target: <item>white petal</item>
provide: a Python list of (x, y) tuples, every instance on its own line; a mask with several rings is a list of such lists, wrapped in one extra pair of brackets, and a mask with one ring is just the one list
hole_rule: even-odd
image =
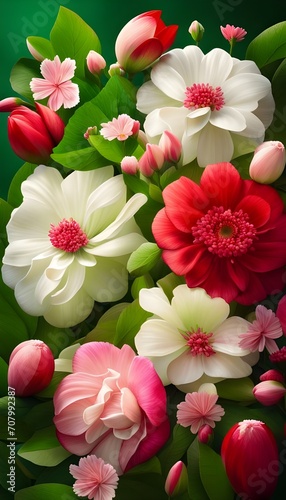
[(183, 147), (182, 153), (181, 164), (184, 165), (188, 164), (196, 158), (197, 154), (198, 143), (200, 135), (200, 132), (199, 132), (188, 137), (186, 133), (185, 133), (182, 138), (182, 149)]
[(197, 83), (210, 83), (214, 87), (221, 86), (224, 81), (228, 78), (233, 66), (233, 62), (231, 56), (225, 51), (221, 49), (216, 48), (207, 53), (202, 60), (200, 71), (200, 81)]
[(217, 111), (211, 113), (210, 119), (210, 123), (214, 126), (227, 130), (236, 132), (240, 132), (246, 128), (246, 121), (244, 116), (241, 112), (236, 109), (232, 107), (224, 106), (221, 110)]
[(65, 279), (60, 284), (60, 288), (55, 291), (51, 296), (51, 305), (58, 305), (66, 303), (71, 300), (74, 296), (81, 288), (83, 284), (85, 276), (85, 268), (78, 263), (76, 259), (69, 267), (66, 271), (65, 275)]
[(175, 107), (182, 104), (177, 101), (169, 97), (155, 86), (152, 81), (148, 81), (141, 86), (138, 91), (136, 96), (137, 102), (137, 109), (143, 113), (147, 114), (151, 112), (155, 109), (172, 106)]
[(48, 250), (51, 245), (48, 239), (42, 239), (29, 239), (14, 241), (8, 245), (6, 249), (5, 254), (3, 258), (3, 263), (14, 266), (19, 267), (31, 265), (31, 261), (39, 254)]
[(167, 374), (167, 370), (169, 365), (173, 359), (174, 359), (178, 356), (177, 352), (175, 352), (168, 355), (160, 357), (158, 356), (154, 357), (152, 356), (148, 356), (148, 359), (153, 363), (154, 367), (162, 382), (164, 386), (168, 385), (171, 383), (169, 378)]
[(86, 276), (84, 284), (84, 288), (88, 294), (97, 302), (114, 302), (123, 298), (127, 291), (128, 287), (128, 274), (126, 270), (126, 265), (113, 259), (107, 259), (99, 257), (96, 266), (88, 268), (86, 268)]
[(185, 96), (186, 85), (183, 78), (180, 74), (172, 65), (172, 58), (169, 54), (165, 59), (160, 61), (152, 70), (151, 75), (151, 79), (155, 86), (168, 97), (177, 101), (180, 103), (184, 102)]
[(209, 358), (204, 357), (204, 372), (208, 375), (212, 377), (231, 378), (242, 378), (247, 376), (251, 374), (252, 370), (250, 366), (246, 363), (239, 357), (232, 356), (222, 353), (216, 352), (215, 354), (208, 357)]
[(61, 175), (57, 169), (40, 165), (35, 169), (34, 173), (23, 182), (21, 187), (24, 199), (27, 198), (41, 203), (47, 207), (51, 207), (54, 212), (55, 209), (59, 215), (64, 211), (65, 207), (61, 189), (61, 183), (63, 179)]
[(202, 376), (204, 372), (203, 365), (203, 361), (202, 356), (192, 356), (188, 349), (178, 357), (171, 362), (167, 370), (167, 374), (171, 382), (175, 385), (189, 383), (193, 382)]
[[(186, 124), (186, 118), (189, 110), (183, 107), (178, 108), (172, 107), (166, 107), (164, 108), (155, 110), (147, 116), (143, 126), (148, 138), (156, 138), (156, 136), (160, 136), (165, 130), (169, 130), (180, 139), (183, 135), (185, 130)], [(150, 141), (154, 143), (154, 140)]]
[(244, 350), (238, 346), (241, 339), (239, 337), (242, 333), (246, 333), (249, 327), (249, 322), (244, 319), (240, 317), (233, 316), (227, 319), (213, 331), (213, 338), (211, 342), (212, 346), (214, 350), (234, 356), (243, 356), (249, 353), (249, 350)]
[(209, 124), (200, 132), (198, 143), (197, 158), (199, 166), (204, 167), (209, 164), (222, 162), (226, 162), (231, 160), (233, 152), (233, 145), (230, 133), (228, 131), (220, 129)]
[(269, 92), (271, 88), (271, 85), (268, 79), (261, 75), (244, 73), (245, 74), (239, 74), (226, 81), (223, 85), (223, 92), (226, 105), (229, 106), (234, 107), (248, 111), (252, 111), (256, 109), (258, 104), (258, 101), (266, 96)]
[(188, 114), (186, 122), (186, 128), (185, 132), (187, 136), (190, 136), (195, 134), (200, 131), (206, 126), (209, 121), (211, 114), (210, 108), (205, 107), (195, 111)]
[(40, 202), (29, 199), (25, 199), (21, 206), (12, 212), (11, 218), (7, 225), (7, 230), (8, 238), (10, 243), (15, 240), (36, 239), (46, 239), (48, 244), (50, 243), (48, 235), (50, 229), (51, 223), (57, 224), (60, 219), (60, 217), (55, 208), (44, 204)]
[(18, 268), (14, 266), (11, 266), (3, 264), (1, 269), (3, 282), (8, 286), (14, 289), (17, 283), (25, 277), (29, 270), (29, 266)]
[(98, 245), (91, 249), (86, 249), (91, 253), (96, 256), (109, 257), (114, 257), (124, 255), (128, 255), (139, 247), (143, 243), (147, 240), (141, 235), (137, 233), (132, 233), (117, 238), (111, 239), (113, 240)]
[(135, 338), (135, 344), (139, 354), (147, 357), (151, 356), (153, 357), (157, 356), (161, 357), (167, 355), (180, 351), (181, 349), (186, 350), (186, 342), (178, 330), (171, 325), (169, 325), (166, 321), (159, 319), (148, 319), (141, 327)]
[[(112, 212), (112, 205), (115, 204), (120, 199), (123, 207), (126, 197), (126, 187), (124, 183), (122, 175), (118, 175), (107, 180), (91, 193), (86, 206), (84, 225), (85, 229), (88, 220), (91, 215), (96, 211), (103, 208), (108, 207)], [(98, 214), (95, 215), (98, 217)]]
[(246, 111), (242, 111), (243, 114), (246, 121), (246, 126), (244, 130), (240, 132), (236, 132), (240, 135), (244, 137), (257, 138), (263, 137), (265, 132), (265, 129), (263, 124), (257, 116), (253, 113), (248, 112)]
[(211, 384), (215, 384), (220, 381), (224, 379), (222, 378), (214, 377), (210, 377), (204, 374), (199, 378), (199, 379), (193, 382), (188, 384), (176, 385), (177, 388), (181, 391), (185, 393), (192, 392), (198, 392), (199, 388), (204, 384), (206, 383)]
[(271, 92), (269, 92), (269, 94), (265, 97), (259, 101), (259, 105), (258, 107), (254, 112), (254, 113), (262, 122), (266, 130), (269, 127), (273, 119), (273, 115), (275, 110), (275, 102)]
[(49, 308), (45, 310), (43, 315), (47, 322), (54, 326), (61, 328), (65, 328), (76, 325), (81, 322), (88, 317), (92, 310), (94, 305), (94, 301), (86, 292), (82, 287), (76, 295), (67, 302), (63, 304), (59, 305), (51, 305)]
[(233, 67), (231, 72), (229, 76), (230, 78), (235, 75), (241, 73), (248, 73), (261, 74), (259, 69), (255, 63), (253, 61), (249, 60), (241, 60), (234, 58), (233, 59)]
[(155, 288), (148, 289), (141, 289), (139, 293), (139, 302), (141, 307), (145, 310), (152, 313), (160, 318), (164, 319), (168, 324), (173, 326), (176, 329), (184, 330), (184, 325), (182, 321), (176, 312), (176, 311), (171, 305), (167, 297), (161, 288)]

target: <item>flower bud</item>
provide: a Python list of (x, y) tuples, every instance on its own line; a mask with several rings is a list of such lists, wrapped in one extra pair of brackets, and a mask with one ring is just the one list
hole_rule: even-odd
[(159, 142), (159, 146), (163, 152), (164, 153), (165, 161), (173, 163), (177, 163), (179, 161), (181, 154), (182, 150), (182, 146), (181, 142), (172, 132), (168, 131), (164, 131), (161, 137)]
[(97, 75), (105, 68), (106, 64), (106, 62), (102, 55), (97, 52), (93, 50), (90, 50), (86, 58), (87, 65), (88, 69), (93, 75)]
[(163, 151), (161, 149), (158, 145), (147, 143), (146, 150), (143, 154), (139, 161), (139, 167), (140, 171), (144, 176), (148, 177), (152, 176), (154, 171), (160, 169), (163, 165), (165, 160)]
[(178, 461), (170, 469), (166, 479), (165, 486), (165, 491), (169, 497), (174, 497), (183, 494), (187, 490), (188, 484), (188, 478), (187, 469), (185, 465), (182, 461)]
[(8, 98), (4, 98), (4, 99), (0, 101), (0, 112), (11, 112), (18, 108), (21, 106), (27, 104), (22, 99), (14, 97), (10, 97)]
[[(246, 420), (237, 423), (228, 431), (223, 440), (221, 450), (221, 455), (226, 471), (227, 475), (234, 490), (242, 498), (249, 498), (253, 500), (269, 499), (275, 491), (278, 479), (277, 468), (279, 462), (278, 447), (274, 436), (270, 428), (263, 422), (256, 420)], [(263, 470), (265, 481), (261, 475)]]
[(268, 381), (270, 380), (279, 382), (283, 383), (284, 382), (284, 378), (283, 374), (279, 371), (275, 369), (271, 369), (266, 372), (262, 374), (259, 378), (261, 382), (264, 381)]
[(192, 22), (188, 30), (192, 37), (194, 41), (198, 43), (202, 38), (205, 30), (204, 31), (204, 27), (196, 20)]
[(90, 126), (90, 128), (89, 126), (84, 134), (84, 138), (88, 140), (91, 135), (97, 135), (98, 131), (98, 130), (97, 126)]
[(267, 380), (259, 383), (253, 388), (253, 393), (255, 397), (259, 402), (265, 406), (269, 406), (277, 404), (284, 396), (286, 392), (284, 385), (279, 382), (271, 380)]
[(26, 44), (28, 49), (30, 53), (37, 61), (42, 62), (45, 58), (39, 51), (35, 49), (33, 45), (33, 41), (34, 37), (33, 36), (26, 38)]
[(8, 118), (8, 136), (11, 147), (17, 155), (25, 161), (33, 163), (43, 163), (48, 162), (53, 149), (60, 141), (63, 137), (65, 125), (61, 118), (52, 110), (46, 106), (36, 103), (36, 112), (24, 106), (19, 107), (13, 111)]
[(119, 63), (114, 63), (110, 65), (108, 72), (109, 76), (111, 77), (116, 75), (120, 76), (124, 76), (125, 75), (125, 71), (124, 70), (120, 65)]
[(134, 156), (126, 156), (122, 159), (121, 164), (122, 173), (123, 172), (127, 174), (134, 175), (137, 173), (137, 172), (139, 168), (139, 163), (136, 157)]
[(206, 424), (205, 424), (201, 426), (198, 432), (198, 441), (202, 443), (203, 444), (208, 444), (211, 442), (213, 435), (213, 429), (210, 425)]
[(51, 350), (43, 341), (31, 339), (32, 340), (25, 341), (16, 346), (10, 355), (8, 371), (8, 385), (14, 388), (16, 396), (23, 396), (21, 397), (31, 396), (47, 387), (51, 381), (54, 371), (54, 358)]
[(284, 169), (285, 165), (286, 157), (285, 148), (283, 144), (279, 141), (266, 141), (256, 148), (254, 155), (249, 167), (249, 173), (251, 178), (257, 182), (264, 184), (268, 184), (272, 183), (280, 177)]
[(279, 300), (278, 305), (276, 312), (276, 316), (277, 316), (281, 324), (281, 325), (284, 335), (286, 335), (286, 295), (285, 295)]

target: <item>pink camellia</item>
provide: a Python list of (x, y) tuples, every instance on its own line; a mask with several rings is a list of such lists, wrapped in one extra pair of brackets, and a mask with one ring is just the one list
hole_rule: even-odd
[(53, 149), (62, 139), (64, 132), (65, 125), (62, 119), (56, 113), (46, 106), (36, 103), (36, 112), (24, 106), (20, 106), (12, 112), (8, 118), (8, 136), (11, 147), (16, 154), (25, 161), (38, 164), (48, 162)]
[(286, 234), (285, 230), (286, 216), (282, 200), (274, 188), (256, 183), (250, 180), (243, 180), (234, 166), (229, 163), (219, 163), (206, 166), (199, 185), (190, 179), (183, 176), (166, 187), (163, 191), (165, 207), (158, 212), (153, 222), (152, 229), (157, 244), (163, 250), (162, 258), (174, 273), (184, 276), (189, 287), (203, 287), (211, 297), (222, 297), (226, 302), (236, 301), (242, 304), (250, 304), (263, 299), (271, 292), (283, 289), (286, 258)]
[(166, 26), (161, 19), (162, 10), (153, 10), (141, 14), (130, 20), (123, 28), (118, 35), (115, 45), (115, 51), (118, 63), (126, 72), (131, 73), (139, 72), (145, 69), (149, 66), (169, 48), (173, 43), (178, 29), (177, 25)]
[(266, 380), (257, 384), (253, 389), (253, 393), (255, 397), (259, 402), (265, 406), (269, 406), (277, 404), (284, 396), (286, 394), (286, 390), (285, 386), (281, 383), (277, 381), (271, 380)]
[(254, 155), (249, 167), (249, 173), (251, 178), (257, 182), (265, 184), (269, 184), (277, 180), (281, 175), (285, 167), (286, 157), (285, 146), (279, 141), (266, 141), (255, 149)]
[(279, 470), (280, 466), (277, 443), (271, 429), (263, 422), (256, 420), (244, 420), (241, 422), (237, 423), (228, 431), (223, 440), (221, 450), (221, 456), (229, 479), (233, 488), (240, 498), (255, 500), (267, 500), (271, 498), (276, 488), (278, 477), (277, 469)]
[(169, 422), (167, 418), (165, 389), (150, 360), (136, 355), (129, 345), (124, 345), (121, 349), (106, 342), (90, 342), (79, 347), (73, 358), (73, 373), (65, 377), (59, 385), (54, 396), (55, 415), (54, 420), (58, 438), (63, 447), (72, 453), (78, 455), (94, 454), (110, 464), (121, 474), (136, 465), (147, 460), (157, 453), (169, 437)]
[(23, 396), (21, 397), (31, 396), (47, 387), (51, 381), (54, 371), (54, 358), (51, 350), (43, 341), (31, 339), (32, 340), (25, 341), (17, 345), (10, 355), (8, 371), (8, 386), (14, 387), (16, 396)]

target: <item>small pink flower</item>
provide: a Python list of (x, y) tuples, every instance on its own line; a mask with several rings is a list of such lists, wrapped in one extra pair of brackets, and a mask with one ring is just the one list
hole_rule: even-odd
[(164, 131), (161, 137), (159, 142), (159, 146), (163, 152), (164, 154), (165, 160), (169, 162), (176, 163), (179, 161), (181, 155), (182, 149), (182, 145), (180, 140), (171, 132), (166, 130), (167, 131)]
[(138, 133), (140, 127), (140, 123), (136, 120), (132, 119), (128, 114), (122, 114), (117, 117), (119, 118), (114, 118), (110, 121), (106, 123), (101, 123), (102, 129), (101, 127), (100, 133), (104, 138), (110, 141), (116, 139), (120, 141), (125, 141), (129, 137)]
[[(194, 434), (196, 434), (202, 426), (206, 424), (213, 428), (215, 427), (215, 422), (220, 421), (225, 412), (221, 405), (216, 404), (218, 397), (218, 395), (214, 393), (204, 392), (194, 392), (186, 394), (185, 401), (178, 404), (177, 419), (177, 423), (185, 427), (190, 427), (190, 431)], [(213, 385), (212, 383), (207, 385)]]
[(220, 27), (222, 35), (224, 36), (224, 38), (230, 42), (235, 39), (235, 42), (239, 42), (243, 40), (247, 33), (243, 28), (237, 27), (236, 26), (227, 24), (224, 28), (223, 26)]
[(258, 305), (255, 310), (256, 318), (252, 324), (250, 324), (248, 331), (240, 335), (241, 340), (239, 344), (241, 348), (251, 350), (252, 352), (257, 351), (262, 352), (266, 348), (270, 354), (274, 352), (278, 349), (276, 342), (273, 340), (282, 336), (283, 334), (280, 322), (272, 310), (268, 309), (262, 305)]
[(118, 484), (119, 478), (113, 466), (105, 462), (100, 458), (99, 458), (94, 455), (89, 455), (79, 460), (79, 465), (71, 464), (69, 468), (70, 473), (76, 480), (73, 486), (73, 491), (80, 497), (86, 497), (90, 500), (109, 500), (115, 497), (115, 490)]
[(60, 61), (59, 56), (56, 55), (54, 60), (45, 59), (41, 64), (40, 68), (43, 78), (32, 78), (30, 85), (35, 100), (41, 100), (49, 97), (48, 105), (52, 110), (57, 111), (62, 105), (66, 108), (71, 108), (75, 106), (79, 103), (79, 88), (77, 84), (71, 82), (71, 80), (74, 76), (76, 66), (75, 64), (75, 60), (67, 58), (62, 62)]
[(213, 430), (211, 426), (207, 424), (205, 424), (201, 426), (198, 432), (198, 440), (200, 443), (207, 444), (211, 441), (213, 434)]
[(282, 174), (285, 167), (286, 154), (284, 145), (279, 141), (265, 141), (255, 149), (254, 155), (249, 167), (249, 174), (251, 178), (257, 182), (264, 184), (270, 184), (277, 180)]

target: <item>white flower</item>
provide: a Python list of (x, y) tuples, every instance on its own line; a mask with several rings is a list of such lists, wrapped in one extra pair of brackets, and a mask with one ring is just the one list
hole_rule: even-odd
[(27, 313), (37, 316), (43, 315), (50, 324), (60, 327), (72, 326), (84, 320), (91, 312), (95, 302), (110, 302), (119, 300), (126, 294), (128, 286), (128, 274), (126, 268), (126, 263), (130, 254), (145, 241), (133, 217), (146, 201), (146, 196), (138, 193), (126, 202), (126, 188), (122, 175), (113, 176), (113, 167), (109, 166), (85, 172), (74, 171), (64, 179), (55, 168), (40, 165), (22, 185), (23, 203), (13, 211), (7, 229), (9, 245), (6, 249), (3, 261), (2, 273), (4, 282), (15, 290), (15, 296), (21, 308)]
[(208, 164), (229, 161), (233, 158), (253, 150), (263, 141), (266, 129), (271, 123), (275, 106), (271, 91), (271, 83), (262, 75), (253, 61), (241, 61), (232, 57), (222, 49), (213, 49), (206, 55), (196, 46), (188, 46), (183, 49), (174, 49), (162, 56), (151, 72), (151, 80), (142, 85), (137, 94), (137, 108), (147, 115), (144, 126), (149, 142), (157, 143), (164, 130), (168, 130), (175, 134), (182, 142), (183, 151), (182, 160), (183, 165), (192, 161), (197, 157), (198, 164), (203, 168)]
[(171, 304), (161, 288), (141, 289), (139, 296), (140, 307), (154, 314), (143, 324), (135, 338), (135, 344), (139, 355), (147, 357), (151, 360), (164, 385), (173, 384), (185, 392), (191, 392), (199, 387), (204, 382), (214, 383), (227, 378), (241, 378), (249, 375), (253, 369), (241, 358), (250, 352), (239, 347), (240, 334), (247, 331), (249, 324), (245, 319), (233, 316), (228, 318), (230, 308), (226, 301), (221, 298), (212, 298), (201, 288), (189, 288), (185, 285), (179, 285), (173, 291), (173, 296)]

